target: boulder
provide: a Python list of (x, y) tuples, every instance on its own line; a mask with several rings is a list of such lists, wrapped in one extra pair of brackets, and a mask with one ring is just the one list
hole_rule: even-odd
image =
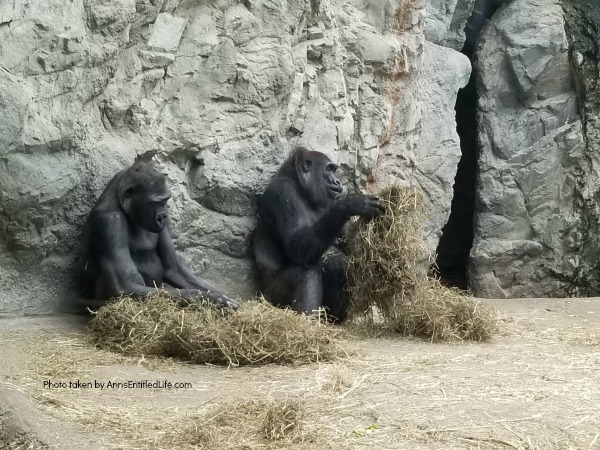
[(569, 48), (561, 5), (555, 0), (514, 0), (497, 11), (483, 31), (476, 53), (479, 157), (474, 226), (474, 240), (469, 263), (470, 288), (475, 295), (486, 297), (535, 297), (567, 295), (575, 285), (576, 272), (580, 263), (582, 215), (577, 205), (579, 178), (587, 176), (580, 171), (585, 146), (574, 78), (570, 69)]

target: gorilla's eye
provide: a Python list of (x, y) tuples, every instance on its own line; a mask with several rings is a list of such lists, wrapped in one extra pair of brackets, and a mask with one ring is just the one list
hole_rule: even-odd
[(134, 192), (134, 188), (127, 188), (125, 192), (125, 197), (127, 198), (131, 198), (133, 196)]
[(326, 170), (329, 172), (331, 172), (335, 173), (337, 171), (338, 167), (336, 164), (331, 163), (327, 165)]
[(158, 192), (156, 193), (151, 193), (148, 195), (147, 202), (150, 205), (155, 208), (166, 208), (168, 201), (171, 197), (171, 194), (168, 192)]

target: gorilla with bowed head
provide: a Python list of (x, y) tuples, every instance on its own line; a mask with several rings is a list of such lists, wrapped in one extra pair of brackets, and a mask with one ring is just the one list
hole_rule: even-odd
[(347, 257), (333, 245), (351, 216), (373, 217), (382, 213), (383, 209), (377, 197), (358, 194), (341, 196), (343, 188), (335, 174), (337, 167), (325, 154), (300, 147), (295, 149), (269, 183), (259, 205), (259, 225), (255, 233), (254, 244), (255, 257), (262, 280), (261, 291), (273, 304), (284, 307), (288, 306), (297, 312), (309, 314), (323, 305), (334, 321), (344, 321), (347, 315), (348, 300), (346, 271)]
[(100, 301), (122, 295), (141, 297), (153, 292), (159, 287), (180, 298), (183, 304), (203, 296), (218, 307), (237, 308), (237, 304), (226, 295), (215, 290), (195, 275), (177, 256), (167, 225), (168, 220), (166, 205), (171, 196), (166, 186), (165, 177), (144, 163), (138, 162), (114, 176), (93, 208), (84, 226), (82, 238), (81, 258), (79, 263), (89, 296)]

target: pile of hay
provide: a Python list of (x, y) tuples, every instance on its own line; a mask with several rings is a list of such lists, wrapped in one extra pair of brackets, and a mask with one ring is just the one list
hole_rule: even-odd
[(426, 338), (432, 341), (455, 340), (487, 341), (498, 332), (498, 326), (499, 320), (496, 313), (490, 306), (477, 301), (456, 288), (450, 288), (443, 286), (438, 279), (431, 279), (426, 282), (419, 284), (414, 297), (398, 306), (391, 320), (395, 329), (404, 335)]
[(180, 306), (177, 301), (164, 294), (156, 293), (140, 301), (125, 296), (99, 308), (89, 325), (96, 344), (102, 348), (138, 355), (156, 355), (174, 357), (193, 362), (234, 365), (253, 365), (274, 363), (303, 364), (318, 361), (330, 361), (349, 355), (343, 346), (344, 334), (342, 330), (329, 326), (316, 319), (297, 314), (290, 310), (279, 309), (262, 300), (246, 302), (234, 313), (217, 310), (211, 307), (189, 306)]
[(432, 261), (430, 253), (420, 237), (424, 220), (422, 195), (416, 190), (393, 186), (385, 189), (379, 194), (380, 201), (385, 207), (385, 213), (371, 220), (361, 218), (352, 224), (347, 235), (347, 241), (350, 253), (348, 270), (352, 302), (351, 309), (354, 314), (369, 314), (373, 305), (377, 306), (384, 316), (389, 316), (394, 314), (398, 306), (408, 299), (414, 298), (416, 287), (426, 280), (426, 269)]
[(382, 190), (379, 196), (386, 209), (384, 214), (371, 220), (359, 219), (350, 227), (347, 239), (349, 251), (349, 274), (351, 298), (350, 316), (373, 322), (374, 309), (382, 316), (384, 322), (404, 335), (428, 338), (434, 341), (454, 339), (485, 341), (498, 331), (498, 320), (494, 310), (456, 289), (445, 288), (437, 279), (427, 277), (427, 271), (433, 260), (433, 256), (422, 239), (422, 226), (425, 219), (423, 197), (416, 189), (390, 186)]
[(305, 411), (305, 405), (300, 400), (287, 398), (276, 400), (239, 400), (211, 406), (199, 417), (191, 417), (187, 420), (182, 429), (166, 433), (161, 444), (166, 447), (175, 448), (229, 449), (252, 448), (280, 448), (281, 445), (298, 443), (304, 441), (303, 430)]

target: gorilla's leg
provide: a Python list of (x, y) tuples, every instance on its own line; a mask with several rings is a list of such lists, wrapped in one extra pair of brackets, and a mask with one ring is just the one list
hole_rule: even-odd
[(327, 252), (321, 260), (321, 265), (323, 273), (323, 306), (328, 308), (328, 314), (333, 322), (343, 322), (347, 317), (347, 311), (349, 303), (349, 294), (347, 290), (347, 277), (346, 273), (347, 265), (347, 256), (335, 248)]
[(271, 303), (275, 305), (284, 307), (288, 306), (293, 310), (300, 313), (311, 314), (321, 306), (323, 289), (322, 274), (321, 270), (319, 266), (307, 269), (300, 266), (294, 266), (281, 270), (275, 278), (266, 288), (264, 293)]

